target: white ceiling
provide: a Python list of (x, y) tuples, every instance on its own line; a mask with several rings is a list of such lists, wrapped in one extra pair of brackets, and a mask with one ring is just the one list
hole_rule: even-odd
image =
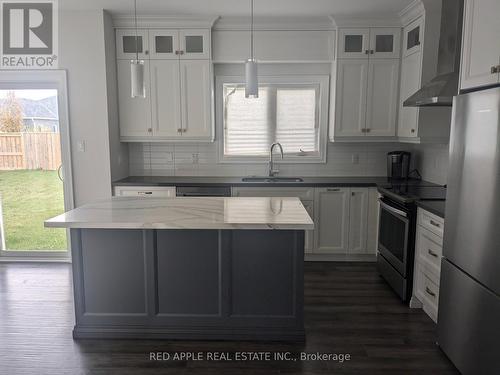
[[(324, 16), (333, 15), (339, 17), (357, 17), (361, 18), (370, 17), (378, 18), (394, 16), (412, 2), (412, 0), (254, 0), (256, 16)], [(249, 14), (250, 0), (137, 0), (138, 13), (146, 15), (158, 14), (183, 15), (206, 15), (229, 16), (240, 16)], [(106, 9), (113, 13), (130, 14), (133, 9), (133, 0), (59, 0), (59, 6), (64, 9), (88, 10), (93, 9)]]

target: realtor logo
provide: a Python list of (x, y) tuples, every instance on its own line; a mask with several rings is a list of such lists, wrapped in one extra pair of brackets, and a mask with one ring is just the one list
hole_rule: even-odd
[(7, 69), (44, 69), (57, 67), (57, 0), (40, 0), (36, 1), (18, 0), (0, 0), (1, 10), (1, 45), (0, 68)]

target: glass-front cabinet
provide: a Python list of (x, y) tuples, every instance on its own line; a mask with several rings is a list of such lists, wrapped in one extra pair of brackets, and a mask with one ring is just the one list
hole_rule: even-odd
[(360, 58), (367, 57), (369, 53), (369, 34), (370, 30), (367, 28), (357, 29), (351, 28), (346, 29), (339, 29), (339, 58)]
[(396, 28), (370, 28), (370, 58), (400, 58), (400, 37), (401, 33), (400, 29)]
[(419, 52), (421, 48), (422, 32), (422, 27), (423, 25), (422, 18), (419, 18), (408, 25), (404, 28), (403, 53), (403, 57), (408, 56), (416, 52)]
[(181, 55), (181, 58), (190, 59), (210, 59), (210, 30), (206, 29), (183, 29), (179, 31), (179, 39)]
[(401, 30), (398, 28), (363, 28), (357, 29), (351, 28), (339, 29), (339, 58), (400, 58), (400, 36)]
[(136, 51), (138, 51), (138, 55), (139, 59), (144, 59), (148, 58), (149, 52), (148, 34), (148, 30), (143, 29), (139, 29), (137, 32), (133, 29), (120, 29), (116, 31), (116, 38), (117, 58), (120, 59), (128, 59), (126, 60), (136, 59)]
[(151, 46), (150, 57), (152, 59), (177, 59), (178, 57), (179, 45), (178, 30), (160, 29), (150, 29), (149, 32), (149, 45)]
[(147, 30), (143, 29), (138, 30), (136, 42), (136, 33), (134, 29), (118, 29), (116, 32), (116, 37), (117, 59), (136, 59), (136, 48), (139, 52), (139, 59), (210, 59), (210, 29), (151, 29)]

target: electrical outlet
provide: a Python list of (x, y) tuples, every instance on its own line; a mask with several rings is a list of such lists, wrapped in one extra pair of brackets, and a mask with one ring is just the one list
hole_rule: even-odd
[(359, 154), (352, 154), (352, 164), (359, 164)]

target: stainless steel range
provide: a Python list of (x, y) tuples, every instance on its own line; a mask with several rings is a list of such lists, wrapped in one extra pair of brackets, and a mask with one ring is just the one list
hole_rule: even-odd
[(446, 187), (414, 181), (400, 184), (387, 185), (378, 189), (382, 196), (380, 199), (377, 265), (380, 273), (404, 302), (410, 301), (412, 292), (414, 250), (416, 223), (416, 208), (415, 201), (420, 200), (444, 200), (446, 195)]

